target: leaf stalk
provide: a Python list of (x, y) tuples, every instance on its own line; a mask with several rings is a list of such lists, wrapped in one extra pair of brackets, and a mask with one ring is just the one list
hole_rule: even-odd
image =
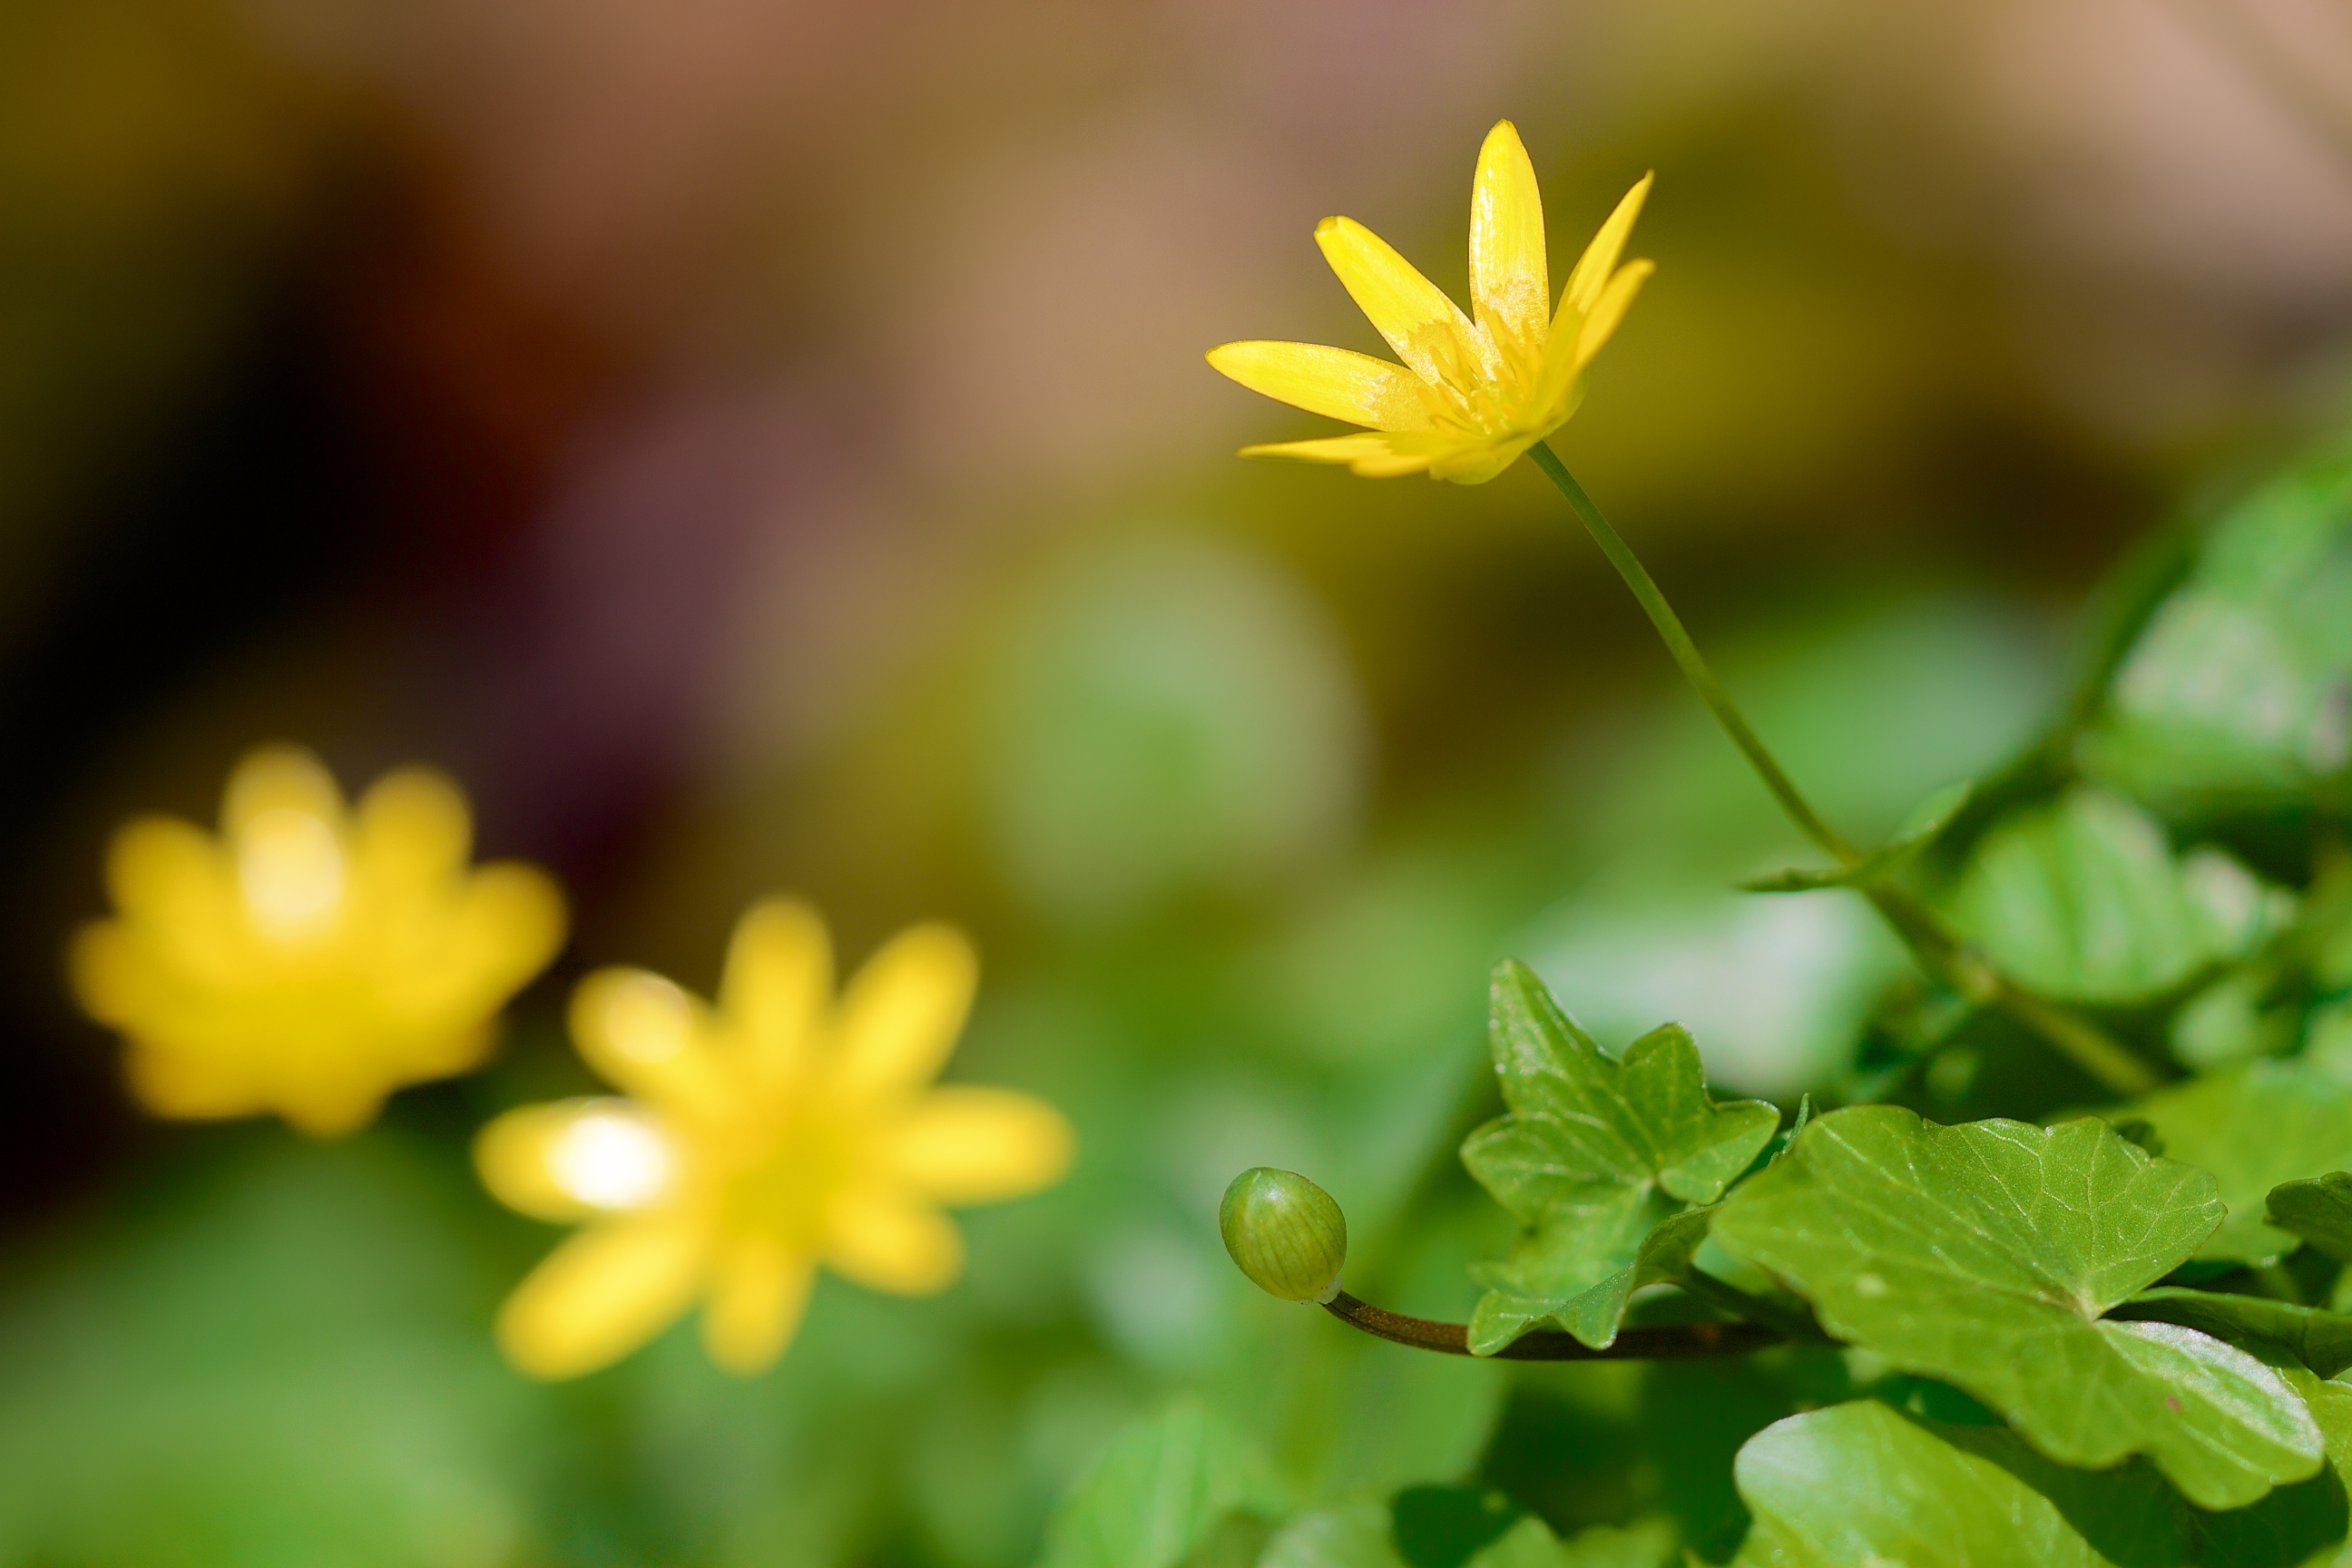
[[(1538, 1330), (1526, 1334), (1488, 1359), (1551, 1361), (1675, 1360), (1742, 1354), (1786, 1342), (1786, 1337), (1771, 1328), (1750, 1322), (1706, 1321), (1685, 1324), (1628, 1327), (1621, 1331), (1610, 1348), (1595, 1350), (1559, 1330)], [(1334, 1316), (1369, 1335), (1407, 1346), (1444, 1354), (1469, 1355), (1466, 1325), (1402, 1315), (1364, 1302), (1342, 1290), (1323, 1306)]]

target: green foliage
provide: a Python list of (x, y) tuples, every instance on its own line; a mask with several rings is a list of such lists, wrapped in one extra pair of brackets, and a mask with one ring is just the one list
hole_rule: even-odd
[[(1244, 1438), (1201, 1400), (1181, 1396), (1120, 1434), (1082, 1478), (1055, 1518), (1042, 1561), (1045, 1568), (1170, 1568), (1249, 1534), (1251, 1520), (1277, 1511), (1262, 1460), (1252, 1455)], [(1255, 1558), (1255, 1548), (1239, 1559), (1244, 1563)]]
[(1612, 1344), (1633, 1290), (1679, 1273), (1700, 1237), (1688, 1222), (1659, 1234), (1690, 1206), (1711, 1205), (1762, 1150), (1778, 1126), (1778, 1110), (1759, 1101), (1713, 1102), (1691, 1037), (1675, 1025), (1655, 1030), (1612, 1061), (1561, 1011), (1532, 972), (1507, 961), (1491, 979), (1490, 1045), (1509, 1114), (1475, 1131), (1463, 1147), (1464, 1164), (1525, 1228), (1508, 1262), (1477, 1271), (1488, 1289), (1471, 1319), (1473, 1352), (1492, 1354), (1539, 1323), (1556, 1323), (1596, 1349)]
[(1862, 888), (1898, 872), (1936, 841), (1969, 804), (1974, 786), (1972, 781), (1958, 781), (1935, 791), (1912, 812), (1887, 844), (1846, 868), (1821, 870), (1791, 869), (1743, 883), (1747, 890), (1761, 892), (1795, 892), (1831, 888)]
[(2179, 1325), (2105, 1321), (2103, 1315), (2188, 1259), (2223, 1217), (2211, 1176), (2175, 1160), (2154, 1158), (2095, 1119), (2043, 1129), (2002, 1121), (1942, 1128), (1895, 1107), (1859, 1107), (1816, 1118), (1785, 1159), (1744, 1185), (1717, 1215), (1714, 1231), (1724, 1247), (1788, 1279), (1811, 1300), (1825, 1329), (1909, 1371), (1946, 1379), (1998, 1410), (2044, 1453), (2065, 1463), (2099, 1468), (2144, 1452), (2190, 1498), (2209, 1507), (2237, 1507), (2317, 1468), (2321, 1438), (2301, 1405), (2268, 1368), (2223, 1342)]
[(1867, 1400), (1792, 1417), (1768, 1429), (1743, 1447), (1735, 1468), (1740, 1494), (1756, 1515), (1756, 1525), (1738, 1561), (1742, 1568), (1846, 1568), (1896, 1562), (1911, 1568), (1970, 1568), (1997, 1563), (2037, 1564), (2039, 1568), (2105, 1568), (2179, 1563), (2179, 1529), (2160, 1483), (2139, 1466), (2082, 1479), (2066, 1489), (2063, 1505), (2032, 1484), (2053, 1469), (2007, 1435), (1937, 1427)]
[(2305, 799), (2342, 773), (2352, 746), (2343, 693), (2352, 663), (2352, 460), (2332, 457), (2289, 472), (2241, 502), (2214, 530), (2187, 581), (2157, 610), (2113, 679), (2097, 721), (2081, 742), (2084, 767), (2116, 786), (2164, 806), (2205, 811), (2271, 806)]
[(2352, 1083), (2297, 1059), (2247, 1063), (2183, 1083), (2135, 1104), (2128, 1113), (2150, 1123), (2168, 1154), (2213, 1173), (2230, 1215), (2199, 1250), (2199, 1257), (2264, 1264), (2295, 1247), (2296, 1235), (2266, 1222), (2267, 1196), (2282, 1184), (2352, 1165)]
[(2337, 1261), (2352, 1260), (2352, 1173), (2334, 1171), (2314, 1178), (2282, 1183), (2266, 1195), (2266, 1215), (2271, 1227), (2291, 1234)]
[(1468, 1504), (1467, 1529), (1431, 1528), (1412, 1493), (1401, 1495), (1391, 1506), (1365, 1501), (1302, 1515), (1284, 1526), (1258, 1560), (1258, 1568), (1667, 1568), (1676, 1561), (1677, 1535), (1670, 1521), (1654, 1518), (1626, 1527), (1593, 1526), (1563, 1542), (1541, 1521), (1496, 1494), (1470, 1489), (1423, 1489)]
[(2082, 788), (2014, 814), (1983, 837), (1949, 902), (1952, 918), (2006, 973), (2050, 997), (2100, 1003), (2135, 1002), (2173, 990), (2210, 965), (2240, 955), (2263, 935), (2274, 912), (2251, 874), (2218, 849), (2176, 857), (2159, 823), (2128, 801), (2106, 792)]
[(2216, 1337), (2236, 1340), (2251, 1337), (2284, 1348), (2322, 1377), (2331, 1377), (2352, 1363), (2352, 1318), (2289, 1301), (2217, 1291), (2160, 1287), (2138, 1294), (2110, 1310), (2110, 1318), (2168, 1322), (2196, 1329)]
[(363, 1568), (436, 1561), (458, 1568), (499, 1568), (526, 1548), (539, 1478), (515, 1458), (545, 1439), (527, 1388), (497, 1363), (478, 1324), (495, 1289), (493, 1258), (467, 1243), (464, 1189), (398, 1141), (377, 1137), (330, 1150), (277, 1148), (251, 1157), (18, 1284), (0, 1326), (0, 1563), (133, 1563), (174, 1568), (229, 1563), (286, 1568), (331, 1562)]
[[(1455, 1448), (1269, 1521), (1265, 1568), (1529, 1568), (1732, 1561), (1756, 1568), (2047, 1563), (2117, 1568), (2305, 1568), (2352, 1559), (2352, 865), (2341, 825), (2352, 657), (2352, 465), (2328, 460), (2283, 479), (2113, 597), (2082, 688), (2042, 742), (1929, 801), (1853, 866), (1750, 878), (1750, 890), (1811, 894), (1749, 907), (1876, 915), (1914, 896), (1959, 936), (1960, 955), (1888, 989), (1855, 1045), (1859, 1062), (1783, 1135), (1772, 1106), (1714, 1098), (1708, 1068), (1748, 1072), (1740, 1020), (1774, 1028), (1773, 964), (1797, 987), (1830, 928), (1797, 921), (1719, 942), (1657, 914), (1680, 895), (1629, 858), (1549, 926), (1547, 969), (1600, 994), (1612, 1038), (1625, 1038), (1634, 928), (1682, 946), (1707, 1050), (1673, 1023), (1605, 1051), (1525, 966), (1507, 961), (1491, 976), (1488, 1037), (1506, 1111), (1464, 1142), (1461, 1163), (1518, 1229), (1507, 1261), (1475, 1266), (1467, 1347), (1487, 1356), (1547, 1326), (1597, 1349), (1626, 1344), (1621, 1332), (1742, 1319), (1795, 1342), (1748, 1359), (1542, 1370), (1507, 1362), (1473, 1370), (1512, 1379), (1510, 1398), (1474, 1470)], [(2048, 1021), (2105, 1034), (2176, 1081), (2126, 1104), (2037, 1126), (2056, 1107), (2100, 1103), (2048, 1038)], [(1948, 1126), (1878, 1098), (1991, 1115)], [(1810, 1006), (1790, 1016), (1844, 1032), (1854, 1014)]]

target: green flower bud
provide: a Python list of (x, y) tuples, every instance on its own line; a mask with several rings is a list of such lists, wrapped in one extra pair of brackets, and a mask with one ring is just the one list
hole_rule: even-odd
[(1287, 1300), (1328, 1302), (1336, 1295), (1346, 1254), (1346, 1222), (1340, 1208), (1328, 1194), (1304, 1176), (1286, 1171), (1260, 1167), (1245, 1171), (1230, 1184), (1220, 1205), (1219, 1227), (1228, 1253), (1244, 1275), (1268, 1293)]

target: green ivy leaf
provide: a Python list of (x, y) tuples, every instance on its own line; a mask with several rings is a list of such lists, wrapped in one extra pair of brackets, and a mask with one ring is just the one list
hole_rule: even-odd
[(2054, 801), (2013, 813), (1979, 841), (1948, 901), (1949, 918), (2010, 976), (2051, 997), (2109, 1005), (2144, 1000), (2178, 987), (2207, 966), (2242, 954), (2282, 917), (2277, 899), (2238, 862), (2218, 849), (2202, 848), (2177, 858), (2159, 823), (2117, 795), (2077, 787)]
[(2317, 1375), (2256, 1341), (2248, 1347), (2271, 1363), (2305, 1403), (2324, 1436), (2328, 1468), (2306, 1481), (2279, 1488), (2250, 1508), (2194, 1516), (2192, 1522), (2198, 1540), (2193, 1562), (2214, 1568), (2343, 1568), (2352, 1558), (2345, 1550), (2352, 1510), (2347, 1510), (2345, 1479), (2352, 1463), (2352, 1387)]
[(2004, 1120), (1940, 1127), (1898, 1107), (1864, 1105), (1817, 1117), (1786, 1159), (1744, 1184), (1714, 1218), (1717, 1242), (1780, 1276), (1809, 1299), (1829, 1332), (1877, 1352), (1905, 1370), (1949, 1381), (2002, 1414), (2042, 1452), (2066, 1464), (2100, 1468), (2144, 1452), (2192, 1500), (2210, 1508), (2238, 1507), (2317, 1468), (2321, 1439), (2306, 1411), (2273, 1372), (2243, 1352), (2196, 1331), (2168, 1323), (2101, 1321), (2102, 1315), (2185, 1261), (2223, 1217), (2212, 1176), (2173, 1160), (2154, 1158), (2092, 1118), (2042, 1129)]
[[(2108, 1474), (2050, 1476), (2051, 1468), (1999, 1428), (1933, 1427), (1875, 1402), (1863, 1401), (1790, 1417), (1765, 1428), (1740, 1448), (1734, 1471), (1740, 1496), (1757, 1518), (1737, 1568), (1852, 1568), (1857, 1564), (1903, 1564), (1906, 1568), (1983, 1568), (1990, 1564), (2033, 1564), (2037, 1568), (2101, 1568), (2185, 1561), (2181, 1511), (2153, 1476), (2138, 1465)], [(2066, 1508), (2032, 1483), (2060, 1479)]]
[(2352, 1261), (2352, 1173), (2338, 1170), (2310, 1178), (2282, 1183), (2268, 1193), (2265, 1206), (2269, 1226), (2294, 1236), (2340, 1262)]
[(2291, 1351), (2323, 1379), (2352, 1364), (2352, 1317), (2271, 1299), (2158, 1286), (2112, 1309), (2110, 1319), (2165, 1321), (2192, 1328), (2218, 1338), (2233, 1339), (2242, 1335), (2259, 1336)]
[(2239, 503), (2210, 534), (2189, 579), (2159, 606), (2115, 674), (2104, 711), (2078, 749), (2085, 769), (2146, 798), (2189, 805), (2277, 804), (2304, 795), (2352, 756), (2352, 620), (2344, 611), (2352, 599), (2352, 461), (2338, 456), (2293, 472)]
[(1621, 1060), (1612, 1060), (1557, 1005), (1532, 971), (1507, 960), (1494, 972), (1490, 994), (1490, 1043), (1508, 1114), (1475, 1131), (1462, 1147), (1465, 1165), (1526, 1228), (1508, 1262), (1479, 1270), (1489, 1290), (1471, 1320), (1473, 1352), (1489, 1355), (1538, 1323), (1556, 1322), (1595, 1349), (1613, 1343), (1628, 1296), (1643, 1282), (1674, 1277), (1704, 1234), (1704, 1222), (1685, 1221), (1661, 1236), (1659, 1228), (1694, 1205), (1713, 1205), (1768, 1143), (1778, 1125), (1778, 1110), (1760, 1101), (1713, 1102), (1697, 1051), (1686, 1031), (1669, 1024), (1635, 1041)]
[(1273, 1511), (1264, 1468), (1229, 1425), (1197, 1396), (1181, 1395), (1123, 1430), (1076, 1483), (1051, 1521), (1040, 1568), (1172, 1568), (1212, 1540), (1221, 1525), (1236, 1513)]
[(2298, 1236), (2266, 1222), (2266, 1198), (2281, 1184), (2352, 1166), (2352, 1085), (2300, 1059), (2258, 1060), (2184, 1082), (2138, 1102), (2126, 1112), (2153, 1124), (2169, 1156), (2213, 1173), (2229, 1217), (2199, 1250), (2199, 1257), (2265, 1264), (2294, 1249)]
[[(1533, 1328), (1550, 1321), (1565, 1327), (1581, 1342), (1602, 1349), (1613, 1342), (1633, 1291), (1652, 1283), (1688, 1283), (1693, 1254), (1705, 1237), (1713, 1209), (1674, 1210), (1664, 1204), (1665, 1215), (1636, 1245), (1634, 1262), (1571, 1296), (1528, 1294), (1530, 1280), (1538, 1289), (1558, 1281), (1571, 1289), (1594, 1268), (1593, 1259), (1612, 1238), (1607, 1232), (1580, 1234), (1569, 1226), (1556, 1225), (1521, 1239), (1507, 1265), (1474, 1265), (1474, 1279), (1489, 1288), (1474, 1310), (1468, 1335), (1473, 1354), (1493, 1354)], [(1633, 1223), (1651, 1223), (1652, 1207), (1633, 1211)]]

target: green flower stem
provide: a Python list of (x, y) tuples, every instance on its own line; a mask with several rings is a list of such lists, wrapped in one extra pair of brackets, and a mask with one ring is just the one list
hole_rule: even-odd
[[(1492, 1359), (1562, 1361), (1687, 1359), (1745, 1353), (1784, 1342), (1784, 1336), (1767, 1326), (1745, 1322), (1707, 1321), (1686, 1324), (1625, 1328), (1607, 1350), (1594, 1350), (1559, 1330), (1528, 1332)], [(1332, 1315), (1370, 1335), (1414, 1348), (1454, 1355), (1469, 1355), (1466, 1325), (1411, 1317), (1373, 1307), (1341, 1290), (1325, 1307)]]
[[(1999, 973), (1922, 902), (1882, 876), (1857, 885), (1925, 968), (1979, 1004), (1994, 1006), (2040, 1036), (2113, 1092), (2128, 1098), (2150, 1092), (2163, 1081), (2147, 1063), (2090, 1023), (2017, 985)], [(1556, 453), (1539, 441), (1528, 453), (1556, 487), (1645, 612), (1688, 682), (1798, 828), (1846, 868), (1861, 863), (1865, 854), (1819, 815), (1756, 734), (1706, 662), (1655, 582)]]
[(1544, 442), (1537, 442), (1528, 453), (1560, 492), (1648, 616), (1685, 677), (1792, 820), (1815, 844), (1847, 867), (1859, 862), (1864, 853), (1830, 825), (1811, 805), (1750, 727), (1699, 652), (1673, 608), (1641, 563), (1555, 453)]

